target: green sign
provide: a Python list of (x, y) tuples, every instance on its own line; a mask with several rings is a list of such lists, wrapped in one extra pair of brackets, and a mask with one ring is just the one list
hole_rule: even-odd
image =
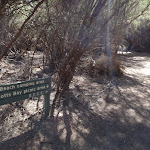
[(33, 97), (38, 97), (42, 95), (46, 96), (45, 97), (45, 115), (48, 116), (49, 114), (49, 108), (50, 92), (51, 86), (50, 82), (50, 77), (46, 77), (48, 78), (38, 79), (32, 80), (19, 83), (12, 84), (8, 85), (4, 85), (0, 86), (0, 105), (8, 104), (14, 102), (22, 100)]

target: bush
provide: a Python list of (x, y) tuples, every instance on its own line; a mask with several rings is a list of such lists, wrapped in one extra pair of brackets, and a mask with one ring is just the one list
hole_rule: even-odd
[[(81, 70), (87, 74), (92, 77), (100, 77), (102, 75), (109, 75), (110, 73), (109, 67), (108, 58), (105, 54), (102, 54), (100, 57), (95, 59), (95, 60), (91, 58), (88, 58), (86, 62), (85, 60), (86, 63), (82, 64), (82, 70), (80, 67), (80, 71)], [(122, 76), (123, 74), (123, 68), (120, 63), (117, 59), (113, 59), (112, 65), (113, 63), (113, 68), (115, 76)]]
[(131, 32), (126, 36), (126, 40), (128, 43), (128, 50), (139, 52), (150, 52), (150, 20), (142, 20), (140, 24), (135, 30)]

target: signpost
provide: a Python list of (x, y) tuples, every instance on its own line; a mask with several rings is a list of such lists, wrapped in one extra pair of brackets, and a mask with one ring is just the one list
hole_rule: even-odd
[(33, 97), (38, 97), (42, 95), (44, 95), (45, 103), (45, 116), (47, 116), (49, 115), (50, 105), (49, 103), (50, 99), (50, 95), (51, 83), (50, 85), (51, 80), (50, 77), (47, 77), (47, 78), (31, 80), (23, 82), (13, 84), (5, 85), (1, 85), (0, 88), (0, 105), (8, 104), (14, 102), (22, 100)]

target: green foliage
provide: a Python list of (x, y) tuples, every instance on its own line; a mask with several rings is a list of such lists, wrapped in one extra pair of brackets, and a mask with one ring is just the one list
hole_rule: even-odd
[[(149, 19), (150, 13), (150, 6), (143, 12), (144, 13), (135, 20), (134, 21), (133, 23), (136, 27), (140, 25), (141, 21)], [(146, 7), (147, 6), (148, 6), (150, 2), (148, 1), (150, 0), (141, 0), (143, 1), (139, 1), (139, 5), (137, 7), (135, 13), (136, 11), (136, 15), (140, 14)]]

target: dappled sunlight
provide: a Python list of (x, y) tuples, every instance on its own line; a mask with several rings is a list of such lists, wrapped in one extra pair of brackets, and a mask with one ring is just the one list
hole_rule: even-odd
[(128, 76), (137, 80), (141, 84), (143, 84), (143, 87), (138, 87), (140, 88), (144, 88), (146, 92), (147, 91), (150, 92), (148, 87), (150, 86), (150, 58), (148, 54), (147, 55), (141, 54), (141, 56), (135, 53), (133, 53), (131, 59), (130, 57), (125, 58), (124, 56), (123, 61), (123, 62), (126, 61), (126, 63), (124, 63), (125, 68), (125, 72), (126, 76)]
[(138, 115), (137, 114), (135, 110), (131, 109), (127, 109), (126, 112), (126, 117), (129, 118), (130, 122), (133, 123), (136, 121), (137, 123), (141, 123), (145, 120), (141, 119), (143, 118)]
[(118, 51), (117, 55), (118, 54), (126, 55), (130, 55), (132, 53), (128, 51)]

